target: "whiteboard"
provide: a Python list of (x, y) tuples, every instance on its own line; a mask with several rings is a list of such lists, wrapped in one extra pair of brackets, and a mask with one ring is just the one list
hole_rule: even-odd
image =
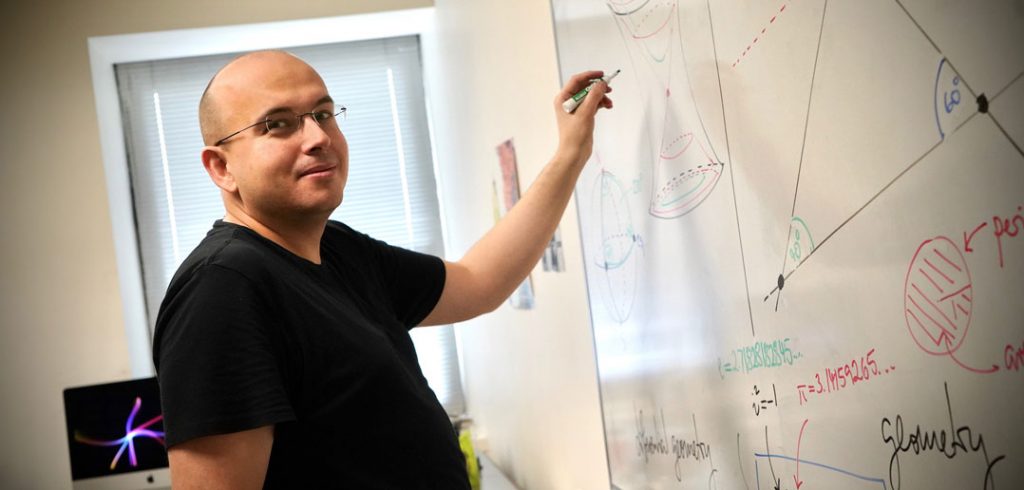
[(1024, 138), (1024, 4), (1019, 0), (780, 0), (766, 1), (552, 0), (562, 79), (585, 69), (624, 70), (613, 82), (615, 109), (599, 114), (593, 155), (576, 188), (611, 478), (614, 488), (765, 489), (1024, 489)]

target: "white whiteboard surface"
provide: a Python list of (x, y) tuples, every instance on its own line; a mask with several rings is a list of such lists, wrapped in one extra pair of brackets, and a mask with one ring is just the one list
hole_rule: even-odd
[(624, 70), (613, 82), (615, 109), (599, 115), (593, 156), (578, 184), (577, 193), (612, 484), (619, 489), (1024, 489), (1024, 96), (1024, 4), (1019, 0), (791, 0), (722, 2), (678, 0), (552, 0), (562, 79), (585, 69)]

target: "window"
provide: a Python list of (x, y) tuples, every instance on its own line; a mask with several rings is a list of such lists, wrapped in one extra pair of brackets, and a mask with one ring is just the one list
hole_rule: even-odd
[[(350, 171), (343, 204), (332, 217), (374, 237), (398, 246), (442, 256), (443, 240), (420, 71), (419, 42), (416, 36), (399, 37), (287, 48), (319, 71), (335, 101), (349, 109), (342, 127), (350, 147)], [(224, 211), (219, 192), (203, 168), (198, 156), (203, 145), (198, 124), (198, 101), (211, 76), (238, 53), (115, 64), (129, 171), (138, 247), (150, 336), (165, 289), (176, 269)], [(412, 331), (425, 376), (449, 413), (461, 413), (463, 406), (453, 328), (446, 326)]]

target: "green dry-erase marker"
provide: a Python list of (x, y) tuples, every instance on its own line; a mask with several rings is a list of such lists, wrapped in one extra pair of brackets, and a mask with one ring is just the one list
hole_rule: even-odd
[(607, 84), (617, 75), (622, 71), (620, 69), (599, 79), (592, 80), (592, 82), (586, 87), (575, 94), (564, 102), (562, 106), (566, 112), (571, 113), (578, 107), (597, 81), (603, 81)]

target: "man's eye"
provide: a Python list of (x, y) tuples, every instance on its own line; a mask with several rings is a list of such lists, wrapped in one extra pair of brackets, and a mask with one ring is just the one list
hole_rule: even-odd
[(322, 110), (321, 111), (317, 111), (313, 113), (314, 119), (319, 123), (327, 121), (334, 115), (332, 111)]
[(290, 127), (292, 123), (290, 119), (286, 118), (274, 118), (266, 120), (266, 125), (267, 130), (272, 132), (287, 131)]

